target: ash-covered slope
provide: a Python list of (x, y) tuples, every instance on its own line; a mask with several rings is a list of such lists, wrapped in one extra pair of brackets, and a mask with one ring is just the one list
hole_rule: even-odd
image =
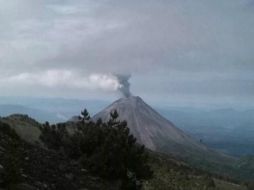
[(193, 149), (197, 151), (205, 151), (208, 149), (203, 145), (196, 141), (179, 129), (172, 123), (163, 117), (152, 108), (143, 101), (140, 97), (131, 96), (127, 98), (122, 98), (118, 100), (109, 106), (105, 109), (94, 116), (95, 121), (100, 118), (104, 121), (109, 120), (110, 116), (110, 112), (116, 110), (119, 114), (119, 119), (127, 121), (129, 127), (132, 134), (137, 138), (138, 142), (142, 143), (147, 147), (153, 150), (162, 151), (167, 149), (167, 152), (174, 153), (178, 152), (179, 150), (179, 154), (183, 148), (189, 149), (189, 148)]

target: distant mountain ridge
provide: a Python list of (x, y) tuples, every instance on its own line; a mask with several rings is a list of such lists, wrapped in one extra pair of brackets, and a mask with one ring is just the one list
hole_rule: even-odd
[[(91, 114), (97, 113), (99, 109), (100, 110), (104, 107), (110, 102), (101, 100), (93, 99), (83, 99), (85, 100), (79, 99), (51, 98), (29, 97), (1, 97), (0, 95), (0, 105), (18, 105), (43, 111), (48, 113), (52, 113), (56, 115), (61, 115), (67, 120), (72, 116), (79, 113), (78, 111), (84, 109), (84, 107), (88, 109)], [(62, 122), (63, 120), (58, 118), (58, 122)]]
[(64, 121), (63, 119), (59, 117), (56, 113), (53, 113), (38, 109), (27, 107), (22, 105), (4, 104), (0, 104), (0, 116), (3, 117), (4, 117), (15, 114), (21, 114), (28, 115), (33, 118), (34, 118), (40, 122), (50, 121), (51, 122), (55, 122)]

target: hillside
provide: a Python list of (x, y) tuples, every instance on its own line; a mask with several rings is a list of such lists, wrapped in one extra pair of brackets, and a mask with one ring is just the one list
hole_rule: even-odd
[[(137, 138), (139, 142), (145, 145), (150, 149), (155, 150), (159, 150), (166, 146), (170, 152), (176, 153), (177, 145), (182, 146), (187, 146), (190, 148), (198, 150), (206, 150), (206, 147), (196, 141), (179, 129), (172, 123), (164, 118), (160, 115), (148, 105), (139, 97), (130, 96), (132, 97), (124, 98), (118, 100), (94, 116), (95, 121), (100, 118), (104, 121), (108, 121), (110, 118), (110, 113), (115, 110), (119, 113), (120, 120), (128, 121), (129, 126), (132, 134)], [(167, 141), (172, 141), (171, 143), (167, 143)]]
[(21, 138), (7, 125), (1, 122), (0, 125), (0, 188), (19, 190), (33, 190), (37, 189), (42, 190), (48, 189), (56, 190), (60, 189), (64, 190), (77, 189), (81, 187), (85, 187), (89, 189), (115, 189), (113, 184), (100, 178), (98, 178), (88, 174), (86, 170), (81, 167), (77, 164), (73, 163), (58, 152), (53, 151), (28, 143)]
[(142, 100), (140, 97), (131, 96), (127, 98), (122, 98), (114, 102), (93, 117), (95, 121), (100, 118), (106, 123), (110, 118), (110, 113), (115, 110), (119, 113), (119, 119), (128, 121), (128, 125), (132, 134), (136, 137), (139, 143), (143, 144), (150, 149), (159, 152), (173, 155), (184, 160), (193, 166), (201, 169), (225, 175), (231, 175), (237, 178), (244, 178), (239, 170), (234, 168), (237, 159), (209, 148), (202, 143), (196, 140), (186, 133), (178, 128), (171, 122), (162, 116), (156, 111)]
[[(20, 137), (15, 131), (15, 124), (26, 123), (32, 128), (39, 129), (47, 129), (34, 120), (25, 116), (20, 115), (7, 118), (0, 122), (0, 173), (1, 177), (0, 184), (0, 188), (11, 188), (24, 190), (37, 189), (41, 190), (74, 189), (87, 189), (96, 190), (94, 189), (116, 190), (121, 189), (119, 185), (119, 180), (102, 177), (92, 171), (90, 167), (85, 167), (78, 161), (69, 157), (62, 149), (46, 148), (38, 144), (33, 144), (28, 135)], [(227, 189), (245, 190), (245, 187), (212, 176), (207, 173), (192, 168), (181, 161), (177, 160), (173, 157), (156, 153), (155, 152), (146, 150), (149, 157), (148, 162), (153, 172), (152, 178), (148, 180), (142, 180), (143, 190), (159, 190), (170, 189), (175, 190), (179, 189), (188, 190), (200, 190), (205, 188), (212, 190), (226, 190), (225, 186), (230, 187)], [(98, 132), (91, 130), (94, 137)], [(39, 134), (45, 137), (45, 130)], [(113, 157), (117, 157), (117, 153), (112, 155)], [(49, 127), (54, 131), (54, 126)], [(12, 125), (7, 124), (7, 120)], [(64, 143), (59, 145), (64, 147)], [(48, 146), (47, 142), (43, 145)], [(65, 142), (60, 140), (58, 142)], [(58, 126), (64, 126), (62, 124)], [(26, 125), (22, 125), (21, 128)]]
[(144, 190), (163, 190), (167, 189), (174, 190), (182, 189), (183, 190), (201, 190), (205, 189), (210, 190), (249, 190), (246, 186), (238, 184), (227, 179), (219, 176), (215, 176), (208, 173), (200, 170), (194, 169), (182, 161), (177, 160), (171, 157), (164, 154), (160, 154), (151, 152), (150, 162), (152, 169), (154, 172), (154, 176), (151, 180), (144, 183)]

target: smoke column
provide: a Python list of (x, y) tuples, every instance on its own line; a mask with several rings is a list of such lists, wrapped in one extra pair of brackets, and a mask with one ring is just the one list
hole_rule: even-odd
[(131, 96), (132, 95), (130, 91), (130, 85), (129, 80), (131, 77), (131, 75), (125, 75), (115, 74), (116, 79), (117, 78), (119, 85), (118, 89), (117, 90), (121, 92), (124, 97), (126, 97), (126, 98)]

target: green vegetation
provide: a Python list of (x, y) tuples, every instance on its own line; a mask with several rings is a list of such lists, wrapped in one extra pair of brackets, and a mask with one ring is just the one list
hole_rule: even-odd
[[(9, 189), (13, 189), (15, 185), (16, 184), (20, 183), (22, 181), (21, 176), (20, 170), (21, 168), (20, 151), (20, 144), (21, 142), (19, 137), (14, 130), (10, 128), (10, 126), (4, 123), (0, 122), (0, 133), (1, 149), (4, 150), (2, 157), (0, 159), (4, 167), (2, 172), (0, 172), (0, 185)], [(8, 139), (12, 139), (11, 141)]]
[(154, 173), (154, 177), (150, 180), (146, 181), (144, 184), (143, 190), (168, 190), (166, 189), (175, 190), (247, 190), (245, 186), (241, 185), (231, 182), (226, 179), (219, 176), (215, 176), (208, 173), (200, 170), (194, 169), (187, 165), (183, 162), (170, 158), (166, 155), (152, 152), (150, 152), (150, 158), (149, 162)]
[[(54, 125), (47, 123), (43, 125), (27, 125), (25, 121), (32, 123), (29, 118), (20, 116), (15, 119), (21, 118), (23, 124), (32, 128), (40, 126), (40, 139), (42, 143), (34, 144), (26, 141), (17, 135), (17, 131), (13, 129), (14, 121), (11, 126), (6, 118), (2, 123), (0, 119), (0, 189), (7, 190), (25, 189), (52, 190), (78, 190), (83, 189), (96, 190), (100, 189), (107, 190), (201, 190), (253, 190), (253, 182), (247, 182), (242, 185), (240, 185), (228, 178), (210, 174), (204, 171), (195, 169), (183, 162), (170, 156), (150, 151), (143, 146), (138, 144), (135, 139), (130, 133), (126, 122), (118, 120), (118, 112), (111, 112), (111, 118), (106, 124), (99, 120), (96, 123), (91, 120), (88, 112), (84, 110), (81, 115), (79, 122), (69, 125), (65, 123)], [(252, 163), (252, 157), (247, 157), (238, 162), (238, 168), (245, 168)], [(68, 132), (70, 125), (72, 128), (72, 133)]]
[(65, 124), (59, 124), (50, 126), (47, 122), (42, 128), (42, 132), (41, 139), (49, 149), (53, 149), (58, 151), (62, 151), (68, 158), (80, 162), (82, 166), (94, 175), (111, 180), (120, 180), (122, 184), (122, 189), (140, 189), (142, 182), (140, 181), (151, 178), (152, 174), (148, 164), (148, 156), (145, 151), (145, 147), (136, 143), (136, 139), (130, 134), (125, 121), (118, 121), (118, 113), (115, 111), (111, 113), (111, 119), (106, 123), (102, 123), (99, 119), (96, 123), (91, 121), (88, 113), (85, 109), (81, 115), (80, 122), (77, 123), (77, 129), (71, 136), (66, 129)]

